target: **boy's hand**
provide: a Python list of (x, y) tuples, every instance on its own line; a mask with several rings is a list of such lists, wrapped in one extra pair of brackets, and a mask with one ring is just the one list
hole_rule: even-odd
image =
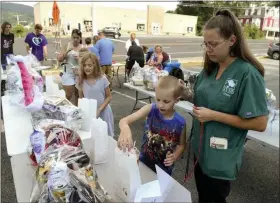
[(164, 165), (167, 166), (172, 166), (175, 161), (176, 161), (175, 158), (174, 154), (169, 151), (168, 152), (166, 155), (166, 159), (164, 161)]
[(127, 150), (125, 149), (128, 148), (129, 152), (132, 147), (133, 149), (133, 145), (132, 134), (129, 126), (125, 126), (127, 127), (122, 128), (120, 132), (120, 135), (118, 141), (118, 147), (123, 150)]

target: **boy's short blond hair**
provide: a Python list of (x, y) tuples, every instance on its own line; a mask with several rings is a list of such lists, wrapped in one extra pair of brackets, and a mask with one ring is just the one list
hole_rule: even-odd
[(170, 76), (165, 76), (161, 78), (160, 79), (157, 84), (157, 88), (162, 89), (173, 92), (174, 98), (179, 98), (181, 96), (184, 89), (183, 88), (180, 84), (178, 78), (168, 75)]

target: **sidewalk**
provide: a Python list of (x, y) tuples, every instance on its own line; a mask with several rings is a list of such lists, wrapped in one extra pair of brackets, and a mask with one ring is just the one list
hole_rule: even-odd
[[(185, 58), (173, 58), (173, 60), (179, 60), (177, 61), (183, 65), (181, 66), (197, 66), (201, 65), (202, 67), (203, 63), (203, 57), (189, 57)], [(260, 53), (258, 54), (254, 54), (255, 57), (260, 60), (260, 59), (264, 59), (265, 58), (267, 54), (265, 53)]]

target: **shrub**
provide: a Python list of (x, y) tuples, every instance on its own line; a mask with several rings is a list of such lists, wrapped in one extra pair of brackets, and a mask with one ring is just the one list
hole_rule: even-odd
[(259, 39), (264, 37), (264, 33), (254, 24), (245, 24), (243, 28), (243, 31), (246, 38), (251, 39)]

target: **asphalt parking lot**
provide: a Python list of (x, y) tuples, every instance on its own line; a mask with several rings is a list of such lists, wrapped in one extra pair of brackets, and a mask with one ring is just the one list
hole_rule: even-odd
[[(279, 149), (277, 149), (262, 145), (253, 141), (250, 141), (246, 143), (244, 155), (243, 164), (237, 180), (232, 182), (232, 190), (228, 200), (229, 202), (240, 203), (246, 203), (250, 202), (259, 203), (272, 203), (279, 202)], [(119, 88), (115, 79), (113, 89), (113, 99), (111, 103), (114, 115), (115, 125), (115, 134), (118, 135), (119, 131), (118, 123), (121, 118), (130, 114), (135, 101), (135, 92), (124, 87)], [(12, 173), (11, 168), (10, 157), (7, 155), (5, 139), (5, 135), (3, 132), (1, 135), (1, 202), (17, 202)], [(200, 51), (196, 50), (193, 52), (199, 52), (191, 54), (185, 53), (189, 51), (191, 46), (197, 46), (202, 39), (189, 39), (181, 41), (181, 39), (176, 40), (174, 39), (167, 41), (161, 38), (161, 42), (166, 49), (177, 53), (176, 57), (187, 56), (201, 56)], [(262, 61), (266, 70), (266, 76), (265, 78), (268, 88), (272, 89), (279, 102), (279, 61), (274, 61), (270, 59), (266, 59)], [(186, 152), (183, 158), (176, 163), (173, 177), (191, 192), (193, 201), (197, 201), (197, 194), (193, 175), (186, 184), (183, 182), (186, 164)], [(133, 136), (136, 141), (136, 146), (140, 148), (143, 129), (144, 121), (139, 121), (131, 126)], [(255, 41), (251, 42), (251, 46), (254, 52), (265, 51), (268, 43), (266, 40), (257, 42)], [(25, 48), (23, 43), (23, 39), (18, 39), (15, 49), (15, 53), (25, 55)], [(187, 119), (188, 127), (188, 135), (190, 131), (192, 120), (188, 113), (177, 110)], [(153, 39), (141, 39), (143, 42), (152, 46), (156, 43)], [(185, 70), (199, 71), (201, 66), (194, 67), (190, 66)], [(119, 51), (114, 59), (123, 58), (123, 51)], [(124, 45), (121, 41), (118, 46), (124, 49)], [(50, 49), (50, 54), (54, 54), (54, 50)], [(182, 43), (185, 43), (185, 49)], [(179, 45), (182, 48), (179, 51)], [(120, 80), (123, 81), (123, 75)], [(191, 171), (193, 165), (191, 163)], [(68, 41), (65, 38), (64, 42)], [(176, 43), (178, 43), (174, 49)], [(145, 105), (140, 103), (139, 105)]]
[[(237, 180), (232, 182), (232, 190), (228, 199), (229, 202), (246, 203), (250, 202), (259, 203), (272, 203), (279, 202), (279, 150), (270, 147), (266, 147), (253, 141), (249, 141), (246, 145), (245, 149), (243, 165), (240, 172)], [(130, 114), (135, 101), (135, 92), (124, 87), (119, 88), (115, 80), (114, 82), (113, 99), (111, 103), (114, 115), (116, 136), (119, 132), (118, 123), (121, 118)], [(1, 202), (16, 202), (16, 197), (11, 169), (10, 157), (7, 154), (6, 150), (5, 137), (4, 133), (2, 133), (1, 140), (1, 190)], [(176, 163), (173, 175), (174, 178), (188, 189), (192, 194), (192, 198), (194, 202), (197, 201), (197, 194), (193, 175), (186, 184), (183, 182), (186, 164), (186, 152), (183, 158)], [(136, 146), (139, 148), (141, 144), (141, 137), (143, 134), (143, 130), (144, 121), (139, 121), (131, 126), (133, 136), (136, 141)], [(188, 114), (178, 109), (179, 112), (187, 119), (188, 125), (188, 131), (189, 133), (192, 120)], [(191, 164), (190, 170), (192, 170), (193, 164)]]

